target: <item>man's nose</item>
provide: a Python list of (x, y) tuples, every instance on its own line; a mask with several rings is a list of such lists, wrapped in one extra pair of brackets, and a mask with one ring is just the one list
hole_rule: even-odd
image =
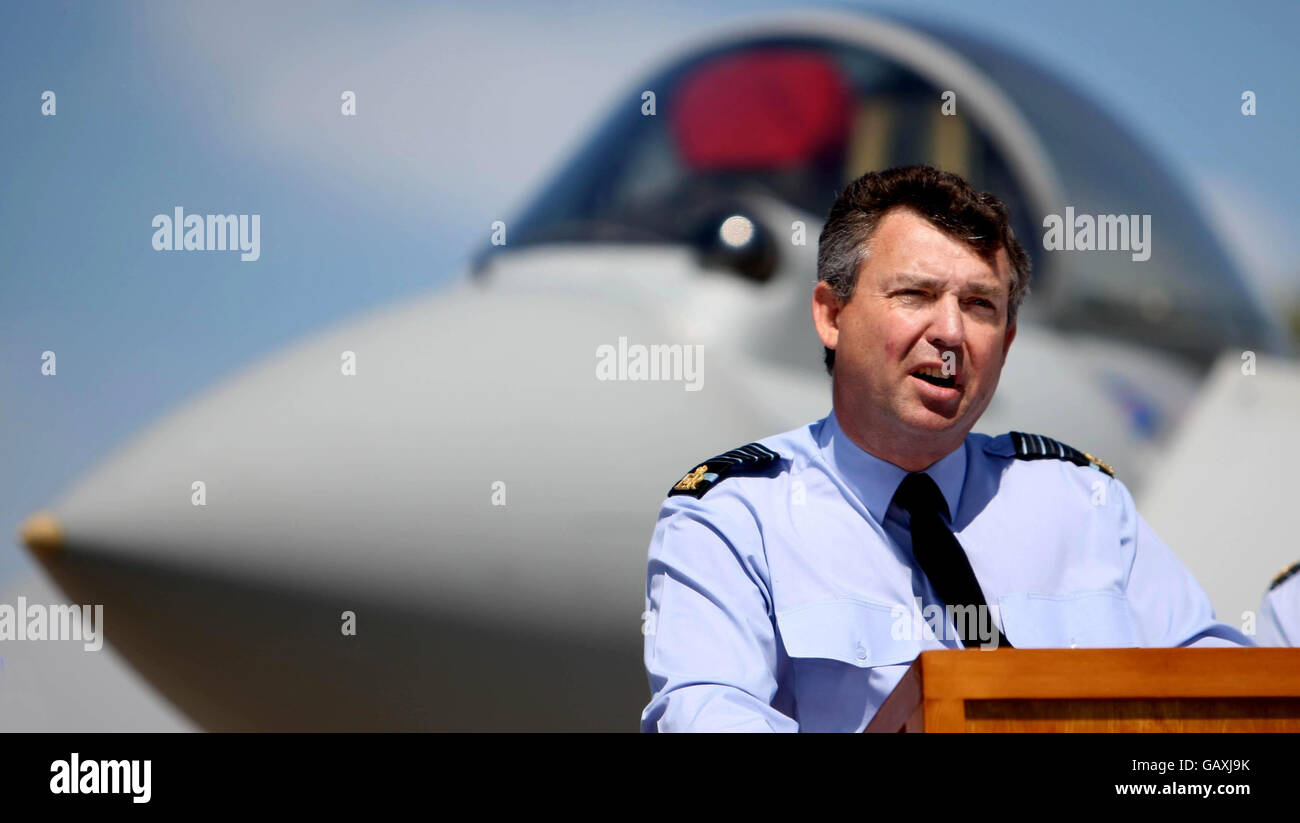
[(938, 348), (959, 348), (964, 341), (964, 321), (958, 299), (951, 295), (935, 302), (930, 327), (927, 331), (927, 339)]

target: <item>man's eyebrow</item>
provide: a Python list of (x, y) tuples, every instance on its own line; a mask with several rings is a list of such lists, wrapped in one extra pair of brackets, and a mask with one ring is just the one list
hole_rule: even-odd
[(894, 273), (886, 282), (886, 289), (891, 290), (903, 288), (916, 288), (935, 289), (941, 287), (944, 281), (934, 277), (909, 273)]
[(1002, 292), (1001, 285), (994, 285), (982, 282), (973, 282), (967, 284), (964, 291), (968, 293), (980, 296), (991, 297), (1000, 296)]
[[(946, 281), (934, 277), (909, 273), (896, 273), (887, 280), (885, 286), (887, 291), (913, 288), (934, 290), (939, 289), (946, 285)], [(963, 289), (963, 293), (986, 297), (993, 297), (1000, 296), (1002, 292), (1001, 285), (984, 282), (969, 282)]]

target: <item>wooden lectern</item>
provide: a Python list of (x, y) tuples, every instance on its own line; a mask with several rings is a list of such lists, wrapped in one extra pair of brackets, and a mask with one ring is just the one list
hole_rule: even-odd
[(1172, 649), (1055, 649), (945, 650), (921, 652), (867, 726), (866, 732), (1167, 732), (1300, 731), (1300, 649), (1264, 648), (1180, 648)]

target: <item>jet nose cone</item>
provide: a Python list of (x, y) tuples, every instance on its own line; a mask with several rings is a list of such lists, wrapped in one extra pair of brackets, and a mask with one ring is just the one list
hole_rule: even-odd
[(21, 540), (38, 559), (46, 559), (57, 554), (65, 542), (63, 529), (58, 519), (51, 512), (41, 511), (30, 515), (21, 525), (18, 533)]
[[(202, 727), (217, 730), (582, 730), (634, 728), (646, 695), (641, 628), (646, 552), (657, 506), (684, 464), (725, 441), (708, 420), (734, 420), (745, 408), (728, 394), (686, 390), (686, 381), (601, 381), (596, 372), (600, 344), (680, 340), (632, 307), (515, 284), (511, 291), (457, 290), (326, 331), (218, 385), (123, 447), (68, 492), (52, 515), (33, 520), (22, 536), (34, 551), (60, 554), (48, 571), (73, 601), (102, 604), (111, 628), (106, 640)], [(651, 446), (654, 427), (685, 432), (673, 441), (681, 457)], [(702, 406), (726, 399), (726, 407), (711, 415)]]
[[(632, 729), (647, 697), (642, 628), (647, 548), (666, 489), (698, 460), (739, 444), (737, 430), (771, 430), (718, 344), (697, 342), (674, 313), (654, 310), (580, 270), (561, 280), (498, 275), (493, 290), (467, 286), (327, 331), (243, 372), (161, 421), (90, 475), (56, 507), (68, 537), (51, 574), (79, 602), (103, 603), (113, 628), (108, 641), (202, 726), (221, 730), (559, 730)], [(813, 393), (767, 377), (766, 392)], [(47, 523), (40, 545), (58, 545)]]

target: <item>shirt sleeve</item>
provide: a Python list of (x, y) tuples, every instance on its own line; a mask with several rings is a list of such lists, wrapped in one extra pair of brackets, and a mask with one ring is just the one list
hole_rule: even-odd
[(1137, 616), (1145, 645), (1149, 647), (1170, 647), (1185, 646), (1210, 647), (1255, 646), (1253, 642), (1239, 630), (1217, 620), (1210, 599), (1189, 571), (1137, 511), (1131, 495), (1122, 482), (1113, 481), (1121, 502), (1121, 544), (1132, 559), (1127, 586), (1127, 597)]
[(778, 651), (771, 611), (770, 585), (758, 529), (747, 509), (737, 504), (740, 517), (725, 515), (725, 490), (724, 495), (707, 503), (685, 496), (671, 497), (664, 505), (650, 546), (647, 579), (644, 655), (652, 696), (641, 717), (642, 732), (707, 731), (798, 731), (797, 722), (771, 706), (778, 689)]

